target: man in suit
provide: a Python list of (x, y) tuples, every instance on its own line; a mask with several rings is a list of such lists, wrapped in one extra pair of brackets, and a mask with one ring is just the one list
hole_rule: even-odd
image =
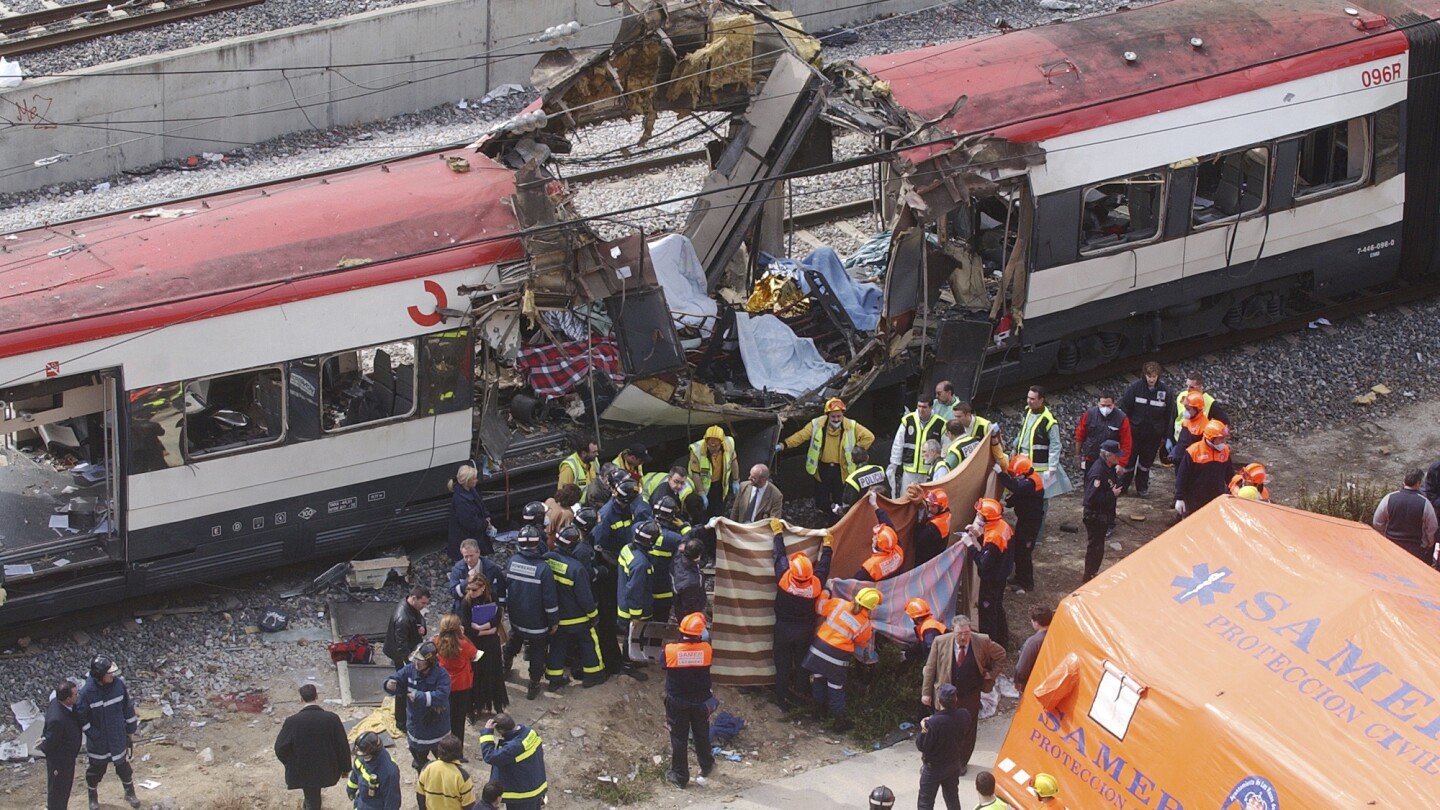
[(314, 684), (304, 684), (298, 689), (303, 705), (298, 712), (286, 719), (274, 744), (275, 755), (284, 764), (287, 789), (302, 789), (305, 810), (320, 810), (323, 789), (334, 785), (351, 770), (349, 742), (341, 720), (336, 714), (325, 710), (317, 703), (318, 692)]
[(756, 464), (751, 469), (748, 481), (742, 484), (732, 507), (730, 518), (734, 522), (747, 523), (782, 518), (783, 494), (770, 480), (770, 471), (765, 464)]
[(43, 736), (37, 747), (45, 754), (47, 777), (47, 810), (66, 810), (73, 785), (77, 757), (81, 747), (82, 736), (80, 723), (75, 714), (74, 707), (78, 698), (78, 690), (70, 681), (62, 681), (57, 687), (45, 713)]
[(936, 695), (940, 685), (953, 684), (959, 693), (959, 706), (969, 713), (969, 724), (965, 743), (960, 751), (963, 755), (959, 776), (964, 776), (974, 747), (981, 701), (980, 695), (993, 689), (996, 678), (1006, 669), (1008, 657), (1004, 648), (985, 635), (972, 631), (969, 616), (960, 613), (955, 620), (955, 630), (942, 634), (935, 639), (923, 670), (921, 701), (926, 707), (938, 706)]

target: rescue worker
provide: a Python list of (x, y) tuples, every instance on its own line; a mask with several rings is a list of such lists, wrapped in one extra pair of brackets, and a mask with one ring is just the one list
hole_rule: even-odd
[(1169, 388), (1160, 378), (1162, 369), (1158, 363), (1149, 360), (1142, 368), (1142, 378), (1129, 385), (1123, 393), (1119, 405), (1130, 419), (1133, 444), (1122, 479), (1122, 485), (1127, 491), (1133, 481), (1138, 497), (1148, 497), (1150, 471), (1156, 462), (1157, 454), (1166, 434), (1172, 411)]
[(873, 587), (863, 587), (851, 603), (822, 592), (815, 605), (816, 614), (823, 618), (803, 663), (803, 668), (811, 673), (812, 698), (823, 709), (828, 708), (832, 721), (831, 728), (839, 733), (853, 727), (853, 722), (846, 716), (844, 690), (850, 661), (854, 658), (857, 647), (869, 647), (874, 633), (869, 614), (882, 603), (882, 593)]
[(936, 383), (934, 392), (935, 397), (932, 403), (932, 411), (943, 420), (947, 422), (953, 417), (955, 408), (958, 401), (953, 383), (947, 380), (943, 380)]
[(1181, 518), (1199, 509), (1227, 491), (1227, 485), (1233, 474), (1233, 466), (1226, 440), (1229, 434), (1228, 426), (1213, 418), (1203, 429), (1202, 441), (1190, 445), (1180, 458), (1177, 466), (1175, 484), (1175, 510)]
[(473, 782), (467, 771), (459, 765), (463, 752), (461, 741), (452, 733), (439, 740), (436, 750), (436, 760), (429, 763), (420, 774), (416, 784), (417, 810), (471, 810), (475, 802), (475, 792)]
[(598, 463), (599, 443), (594, 438), (584, 438), (576, 441), (573, 452), (562, 460), (558, 467), (557, 487), (566, 484), (574, 484), (584, 491), (598, 478), (599, 472)]
[(653, 507), (662, 497), (669, 496), (674, 497), (679, 505), (684, 516), (692, 523), (697, 519), (704, 516), (701, 500), (696, 494), (694, 484), (690, 479), (686, 465), (676, 465), (670, 469), (668, 473), (647, 473), (643, 479), (642, 494), (647, 503)]
[(1022, 594), (1035, 589), (1034, 578), (1033, 554), (1044, 513), (1044, 484), (1035, 472), (1028, 456), (1017, 454), (1009, 460), (1008, 466), (994, 465), (993, 469), (999, 482), (1009, 493), (1007, 503), (1016, 515), (1015, 534), (1011, 541), (1014, 546), (1014, 576), (1010, 585)]
[(75, 713), (85, 739), (85, 746), (89, 761), (85, 776), (91, 810), (98, 810), (98, 787), (108, 766), (112, 765), (123, 786), (125, 799), (132, 808), (139, 808), (141, 803), (135, 792), (130, 756), (133, 748), (131, 738), (139, 730), (139, 718), (117, 664), (108, 656), (101, 654), (92, 658), (88, 677), (81, 687), (75, 707)]
[(518, 725), (508, 713), (501, 712), (486, 722), (485, 730), (480, 737), (482, 761), (493, 766), (490, 781), (504, 786), (501, 798), (507, 810), (539, 810), (545, 803), (548, 784), (544, 759), (543, 741), (538, 733), (528, 726)]
[(627, 472), (631, 478), (638, 483), (643, 481), (645, 475), (644, 465), (650, 463), (651, 457), (645, 444), (640, 442), (634, 442), (616, 456), (612, 462), (614, 466)]
[(1057, 421), (1046, 405), (1046, 395), (1043, 387), (1036, 385), (1029, 388), (1026, 401), (1027, 406), (1015, 442), (1015, 452), (1030, 457), (1032, 467), (1043, 483), (1044, 497), (1039, 529), (1036, 534), (1036, 543), (1044, 536), (1044, 527), (1050, 499), (1070, 493), (1073, 487), (1061, 462), (1061, 450), (1060, 429)]
[(948, 547), (951, 534), (951, 514), (948, 495), (944, 489), (934, 488), (925, 493), (920, 512), (912, 536), (912, 542), (915, 553), (915, 567), (919, 567), (940, 554)]
[(889, 810), (894, 807), (896, 799), (895, 794), (887, 786), (881, 785), (873, 789), (870, 793), (868, 802), (870, 810)]
[(525, 504), (522, 509), (521, 526), (534, 526), (541, 529), (543, 534), (548, 527), (548, 511), (544, 503), (539, 501), (532, 501)]
[(836, 516), (843, 516), (853, 504), (872, 492), (889, 498), (891, 492), (885, 470), (880, 465), (870, 463), (867, 448), (855, 447), (851, 453), (851, 471), (845, 478), (841, 503), (834, 506), (831, 512)]
[(775, 447), (777, 452), (807, 444), (805, 470), (815, 481), (814, 507), (824, 515), (836, 515), (835, 507), (843, 504), (843, 489), (845, 478), (854, 472), (852, 449), (857, 447), (870, 448), (875, 438), (872, 432), (854, 420), (845, 417), (846, 405), (840, 398), (831, 398), (825, 403), (823, 415), (814, 419)]
[(576, 555), (581, 533), (573, 527), (566, 527), (557, 537), (557, 547), (543, 556), (555, 582), (558, 607), (558, 626), (550, 640), (545, 670), (549, 691), (557, 692), (569, 684), (564, 670), (572, 652), (578, 651), (584, 688), (590, 688), (603, 684), (608, 677), (600, 659), (600, 646), (595, 627), (598, 617), (597, 606), (592, 589), (590, 570)]
[(629, 674), (645, 681), (647, 676), (629, 667), (620, 647), (617, 630), (618, 616), (618, 555), (600, 546), (592, 536), (599, 523), (599, 512), (589, 507), (584, 507), (577, 511), (573, 527), (579, 531), (581, 540), (576, 547), (577, 552), (591, 556), (592, 579), (598, 614), (596, 629), (600, 645), (601, 658), (608, 675)]
[(1121, 445), (1113, 440), (1107, 440), (1100, 445), (1099, 456), (1086, 473), (1083, 500), (1083, 523), (1088, 534), (1082, 583), (1093, 579), (1098, 573), (1104, 557), (1105, 541), (1115, 524), (1116, 516), (1116, 499), (1123, 490), (1117, 468), (1121, 462)]
[(618, 558), (621, 549), (633, 538), (633, 524), (652, 518), (651, 505), (639, 497), (639, 487), (635, 482), (626, 480), (617, 484), (614, 494), (599, 511), (597, 525), (591, 534), (597, 550), (601, 549)]
[(1228, 487), (1229, 491), (1232, 495), (1240, 495), (1243, 488), (1250, 487), (1256, 490), (1256, 499), (1268, 502), (1272, 499), (1267, 486), (1268, 478), (1268, 473), (1264, 465), (1257, 462), (1253, 462), (1244, 466), (1231, 480)]
[(351, 799), (354, 810), (401, 810), (401, 780), (398, 767), (386, 750), (379, 735), (371, 730), (360, 734), (354, 745), (355, 754), (346, 788), (347, 796)]
[(541, 529), (533, 526), (521, 527), (516, 545), (518, 552), (510, 559), (507, 571), (507, 591), (503, 604), (510, 623), (511, 635), (504, 649), (504, 670), (508, 672), (517, 654), (524, 646), (529, 664), (527, 698), (534, 701), (540, 693), (542, 676), (545, 672), (549, 643), (559, 624), (560, 614), (558, 591), (554, 574), (544, 557)]
[(952, 450), (957, 454), (947, 466), (952, 470), (959, 466), (959, 461), (969, 457), (980, 447), (991, 430), (991, 422), (973, 412), (973, 408), (969, 402), (959, 400), (954, 406), (954, 414), (947, 426), (947, 432), (953, 436), (949, 443), (943, 446), (942, 453), (949, 454)]
[(1437, 515), (1433, 506), (1419, 491), (1424, 476), (1418, 469), (1406, 474), (1403, 488), (1385, 495), (1377, 505), (1372, 522), (1373, 527), (1401, 548), (1427, 563), (1431, 561), (1437, 533)]
[(928, 439), (922, 447), (922, 462), (930, 469), (930, 473), (926, 476), (925, 482), (937, 481), (945, 475), (936, 475), (936, 470), (941, 469), (939, 463), (942, 456), (942, 450), (941, 439)]
[(639, 641), (643, 623), (652, 618), (653, 591), (649, 581), (654, 575), (653, 565), (648, 552), (662, 536), (661, 528), (655, 520), (651, 519), (638, 524), (631, 540), (621, 551), (619, 557), (619, 578), (617, 595), (619, 606), (619, 621), (623, 624), (618, 629), (625, 635), (622, 650), (632, 665), (641, 663), (633, 659), (630, 652)]
[(666, 679), (664, 701), (666, 722), (671, 741), (671, 765), (664, 775), (667, 781), (682, 789), (689, 784), (688, 746), (693, 738), (701, 776), (709, 776), (715, 765), (710, 742), (709, 717), (716, 704), (711, 682), (712, 647), (706, 640), (706, 619), (702, 613), (690, 613), (679, 622), (680, 641), (667, 644), (664, 649)]
[(1060, 810), (1058, 799), (1059, 789), (1057, 780), (1052, 776), (1046, 773), (1039, 773), (1034, 777), (1033, 784), (1029, 789), (1037, 796), (1043, 808), (1053, 808)]
[(1132, 429), (1127, 414), (1116, 406), (1113, 396), (1101, 394), (1097, 400), (1097, 405), (1087, 409), (1080, 420), (1075, 432), (1077, 452), (1080, 458), (1082, 475), (1086, 473), (1099, 456), (1099, 448), (1104, 441), (1115, 440), (1120, 448), (1121, 465), (1124, 465), (1132, 449)]
[(948, 631), (944, 623), (935, 618), (927, 601), (922, 598), (917, 597), (911, 599), (906, 603), (905, 612), (912, 621), (915, 631), (917, 644), (907, 649), (906, 658), (911, 660), (927, 658), (936, 636)]
[(1171, 453), (1171, 463), (1178, 463), (1180, 456), (1184, 454), (1190, 445), (1201, 440), (1205, 426), (1210, 420), (1204, 415), (1204, 396), (1196, 392), (1188, 392), (1182, 396), (1181, 409), (1183, 416), (1180, 423), (1180, 428), (1172, 444)]
[(818, 558), (814, 563), (802, 551), (786, 555), (783, 521), (771, 518), (770, 525), (773, 535), (773, 560), (777, 586), (775, 605), (776, 616), (772, 651), (776, 673), (773, 702), (783, 711), (790, 710), (793, 695), (802, 694), (802, 662), (815, 636), (816, 618), (815, 605), (828, 578), (833, 554), (833, 538), (826, 532)]
[(707, 609), (707, 596), (700, 564), (705, 552), (704, 545), (699, 539), (693, 537), (684, 541), (681, 546), (681, 553), (675, 558), (671, 571), (673, 590), (675, 594), (674, 608), (675, 614), (682, 616), (697, 612), (704, 613)]
[(1217, 404), (1216, 398), (1206, 392), (1203, 376), (1198, 370), (1187, 373), (1185, 394), (1177, 395), (1172, 415), (1173, 419), (1168, 435), (1170, 446), (1167, 455), (1173, 463), (1178, 463), (1180, 453), (1175, 451), (1173, 445), (1181, 438), (1181, 423), (1186, 417), (1185, 395), (1191, 393), (1199, 394), (1203, 403), (1199, 409), (1204, 421), (1215, 419), (1228, 425), (1230, 421), (1228, 414), (1222, 405)]
[(974, 810), (1011, 810), (1011, 806), (1002, 799), (996, 797), (996, 779), (990, 771), (982, 771), (976, 775), (975, 786), (978, 802)]
[(933, 468), (933, 460), (927, 463), (923, 457), (923, 448), (926, 442), (933, 439), (938, 443), (945, 431), (946, 421), (933, 413), (930, 398), (920, 398), (914, 410), (906, 413), (901, 417), (891, 448), (890, 461), (887, 473), (896, 492), (905, 492), (911, 485), (929, 481)]
[(438, 654), (434, 642), (426, 641), (420, 645), (406, 666), (386, 679), (383, 684), (384, 692), (394, 695), (396, 704), (404, 702), (407, 706), (407, 744), (412, 757), (412, 765), (418, 774), (441, 739), (451, 733), (448, 712), (451, 683), (447, 671), (438, 664)]
[[(850, 578), (871, 582), (877, 582), (899, 573), (904, 563), (904, 553), (898, 542), (898, 536), (894, 527), (886, 522), (879, 522), (872, 527), (872, 553), (865, 561), (860, 569)], [(875, 513), (885, 521), (890, 520), (878, 507)]]
[(708, 517), (724, 516), (726, 498), (738, 493), (740, 478), (740, 470), (733, 437), (727, 436), (721, 426), (713, 425), (706, 430), (702, 440), (692, 443), (689, 448), (689, 474), (696, 491), (704, 497), (705, 513)]
[(651, 561), (653, 573), (650, 579), (652, 594), (652, 613), (654, 621), (669, 623), (675, 595), (673, 583), (672, 572), (675, 557), (686, 536), (691, 532), (691, 527), (679, 518), (679, 507), (675, 500), (667, 496), (653, 506), (654, 516), (661, 529), (660, 536), (647, 551)]
[(1003, 647), (1008, 645), (1008, 625), (1003, 605), (1006, 582), (1011, 573), (1013, 556), (1008, 550), (1014, 532), (1003, 516), (1003, 508), (999, 501), (991, 498), (983, 498), (976, 502), (976, 519), (967, 529), (962, 539), (971, 549), (972, 558), (979, 577), (979, 631)]

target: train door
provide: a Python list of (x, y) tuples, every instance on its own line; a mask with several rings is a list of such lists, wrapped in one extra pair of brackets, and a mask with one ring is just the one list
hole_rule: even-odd
[(24, 583), (124, 559), (118, 486), (120, 461), (118, 427), (118, 374), (112, 370), (53, 378), (0, 390), (0, 554), (7, 582), (24, 592)]
[(1205, 294), (1207, 285), (1190, 281), (1209, 273), (1234, 268), (1239, 272), (1247, 271), (1263, 250), (1268, 226), (1265, 211), (1271, 151), (1268, 146), (1260, 145), (1209, 155), (1188, 162), (1186, 176), (1190, 180), (1189, 232), (1185, 238), (1184, 277), (1187, 281), (1187, 294)]

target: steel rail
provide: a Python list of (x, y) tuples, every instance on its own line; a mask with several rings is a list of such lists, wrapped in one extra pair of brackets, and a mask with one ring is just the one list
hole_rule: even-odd
[[(13, 56), (27, 54), (123, 32), (153, 27), (185, 19), (258, 4), (264, 0), (172, 0), (162, 9), (148, 10), (152, 4), (139, 1), (108, 3), (103, 0), (88, 1), (40, 11), (0, 18), (0, 56)], [(128, 12), (120, 16), (111, 15), (111, 9)], [(56, 30), (58, 26), (68, 23), (67, 27)]]

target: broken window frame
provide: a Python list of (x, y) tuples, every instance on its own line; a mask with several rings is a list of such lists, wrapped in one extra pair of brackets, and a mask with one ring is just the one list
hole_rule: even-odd
[[(1301, 204), (1365, 185), (1369, 180), (1372, 170), (1374, 143), (1372, 114), (1354, 117), (1322, 127), (1311, 129), (1293, 138), (1298, 144), (1295, 175), (1292, 179), (1295, 203)], [(1347, 173), (1344, 178), (1314, 184), (1302, 183), (1307, 163), (1307, 154), (1314, 149), (1314, 142), (1320, 134), (1328, 131), (1344, 135)], [(1353, 141), (1357, 134), (1362, 141), (1360, 154), (1356, 156)], [(1349, 168), (1357, 165), (1358, 160), (1359, 173), (1352, 177), (1348, 174)], [(1332, 165), (1337, 141), (1332, 138), (1330, 145)]]
[[(188, 402), (183, 415), (181, 433), (182, 437), (181, 448), (187, 461), (199, 461), (255, 449), (280, 445), (285, 439), (287, 434), (288, 406), (286, 394), (288, 381), (283, 364), (272, 363), (250, 368), (186, 380), (182, 389), (183, 395), (188, 397), (191, 386), (204, 382), (212, 383), (218, 380), (249, 375), (254, 376), (273, 371), (277, 375), (279, 412), (278, 429), (272, 436), (266, 426), (266, 436), (253, 438), (208, 448), (197, 448), (193, 441), (192, 416), (188, 411)], [(205, 404), (208, 409), (211, 404), (207, 398)], [(252, 414), (242, 413), (248, 420)], [(255, 402), (257, 407), (263, 403)]]
[[(417, 412), (418, 374), (420, 362), (418, 341), (413, 337), (328, 353), (320, 357), (319, 410), (321, 436), (341, 434), (355, 430), (404, 420), (413, 417)], [(352, 423), (328, 424), (332, 421), (327, 414), (327, 394), (331, 388), (328, 369), (330, 362), (353, 354), (361, 380), (368, 381), (370, 386), (362, 396), (371, 398), (376, 386), (374, 378), (374, 359), (378, 351), (406, 345), (410, 353), (412, 369), (409, 384), (409, 397), (410, 407), (403, 413), (376, 417)], [(353, 397), (346, 401), (345, 413), (358, 398)], [(394, 391), (396, 398), (401, 393), (397, 385)], [(392, 351), (387, 351), (392, 358), (397, 355)], [(392, 365), (392, 371), (402, 367)], [(348, 368), (342, 374), (350, 372)], [(365, 371), (368, 364), (369, 373)], [(368, 363), (365, 358), (368, 353)]]
[[(1091, 258), (1159, 241), (1163, 238), (1165, 229), (1165, 202), (1168, 196), (1171, 179), (1171, 172), (1165, 168), (1155, 168), (1084, 186), (1080, 196), (1081, 207), (1078, 236), (1079, 255), (1083, 258)], [(1086, 198), (1093, 191), (1098, 191), (1104, 187), (1119, 184), (1134, 185), (1159, 183), (1160, 188), (1155, 197), (1153, 230), (1147, 236), (1131, 239), (1126, 239), (1088, 247), (1087, 211), (1091, 204), (1086, 202)], [(1134, 219), (1129, 212), (1129, 194), (1126, 198), (1126, 228)]]
[[(130, 402), (126, 428), (128, 440), (128, 474), (134, 475), (158, 471), (184, 465), (183, 433), (184, 427), (183, 395), (185, 383), (171, 382), (126, 392)], [(166, 444), (160, 437), (168, 434), (170, 430), (182, 434), (175, 439), (174, 453), (170, 453)], [(158, 447), (161, 452), (157, 455), (151, 453)]]
[[(1201, 231), (1261, 213), (1266, 210), (1269, 200), (1269, 175), (1273, 164), (1272, 147), (1268, 144), (1259, 144), (1199, 157), (1196, 162), (1195, 180), (1192, 186), (1190, 225), (1192, 231)], [(1264, 153), (1264, 159), (1258, 182), (1259, 192), (1253, 208), (1240, 210), (1203, 221), (1197, 219), (1202, 210), (1197, 202), (1201, 197), (1201, 171), (1204, 164), (1219, 162), (1221, 175), (1217, 188), (1224, 182), (1224, 161), (1233, 158), (1238, 159), (1242, 166), (1236, 206), (1244, 204), (1252, 175), (1242, 167), (1249, 165), (1251, 155), (1256, 152)], [(1218, 210), (1220, 201), (1215, 200), (1204, 210)]]

